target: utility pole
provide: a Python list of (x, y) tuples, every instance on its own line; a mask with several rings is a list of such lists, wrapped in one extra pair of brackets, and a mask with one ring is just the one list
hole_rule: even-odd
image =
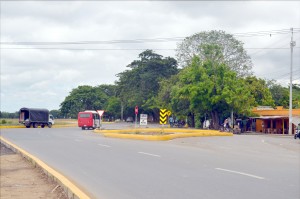
[(292, 135), (292, 82), (293, 74), (292, 76), (293, 64), (293, 48), (296, 44), (295, 40), (294, 42), (293, 39), (293, 28), (291, 28), (291, 33), (292, 33), (290, 45), (291, 49), (291, 55), (290, 72), (290, 90), (289, 107), (289, 135)]

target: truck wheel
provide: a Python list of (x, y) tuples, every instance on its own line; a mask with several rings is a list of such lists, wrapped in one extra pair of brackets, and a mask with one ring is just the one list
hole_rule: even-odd
[(46, 126), (43, 124), (42, 123), (41, 128), (44, 128)]
[(38, 128), (38, 124), (37, 123), (33, 123), (33, 128)]
[(29, 126), (26, 126), (26, 128), (30, 128), (30, 124)]
[(51, 128), (52, 127), (52, 123), (49, 123), (48, 126), (48, 128)]
[(82, 127), (82, 130), (85, 130), (85, 127)]

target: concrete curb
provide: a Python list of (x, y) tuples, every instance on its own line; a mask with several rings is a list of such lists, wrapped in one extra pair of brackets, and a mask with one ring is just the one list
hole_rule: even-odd
[(55, 170), (42, 161), (16, 145), (7, 140), (1, 136), (0, 135), (0, 140), (3, 144), (17, 153), (19, 153), (24, 157), (30, 161), (34, 166), (37, 166), (41, 168), (48, 177), (52, 179), (60, 185), (65, 191), (70, 199), (90, 199), (90, 197), (82, 191), (73, 183), (60, 173)]
[[(220, 132), (215, 130), (210, 130), (188, 129), (179, 129), (169, 128), (165, 129), (159, 128), (153, 128), (141, 129), (137, 128), (139, 129), (131, 129), (109, 130), (94, 130), (95, 133), (100, 133), (104, 135), (106, 137), (118, 138), (131, 139), (141, 140), (156, 141), (164, 141), (173, 139), (177, 138), (194, 137), (215, 136), (233, 136), (233, 134), (231, 133)], [(150, 132), (161, 133), (161, 135), (151, 135), (133, 134), (129, 134), (132, 133), (139, 133), (141, 132), (145, 133)], [(168, 134), (164, 135), (164, 133), (171, 133), (173, 134)]]

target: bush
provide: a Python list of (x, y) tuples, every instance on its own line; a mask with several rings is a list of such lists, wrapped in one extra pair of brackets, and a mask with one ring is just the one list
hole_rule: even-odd
[(6, 124), (7, 122), (4, 118), (1, 122), (1, 124)]

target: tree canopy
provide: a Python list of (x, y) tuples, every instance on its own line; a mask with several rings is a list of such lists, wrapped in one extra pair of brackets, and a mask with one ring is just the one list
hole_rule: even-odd
[(252, 96), (253, 96), (255, 100), (252, 106), (270, 106), (274, 107), (275, 105), (272, 95), (268, 87), (268, 85), (266, 81), (260, 78), (258, 78), (254, 76), (250, 76), (245, 78), (246, 83), (250, 86), (248, 87)]
[[(268, 81), (268, 86), (273, 99), (276, 106), (284, 106), (285, 108), (289, 108), (289, 87), (285, 87), (275, 82), (277, 81), (274, 80)], [(300, 108), (300, 86), (296, 84), (293, 84), (292, 87), (292, 93), (293, 99), (292, 97), (293, 103), (293, 108)]]
[[(79, 111), (88, 110), (105, 110), (106, 117), (126, 119), (121, 116), (134, 116), (134, 107), (139, 105), (139, 113), (147, 113), (158, 119), (159, 108), (167, 108), (177, 117), (182, 118), (189, 117), (193, 121), (199, 122), (201, 118), (208, 117), (213, 120), (213, 127), (217, 128), (222, 121), (218, 121), (229, 116), (232, 110), (235, 116), (249, 115), (252, 107), (261, 105), (268, 106), (283, 106), (287, 108), (289, 104), (289, 88), (281, 86), (274, 81), (268, 81), (252, 76), (252, 61), (243, 47), (243, 43), (234, 38), (234, 36), (223, 31), (204, 31), (185, 38), (178, 46), (176, 52), (177, 60), (171, 57), (164, 57), (151, 50), (147, 50), (140, 53), (137, 59), (128, 64), (126, 70), (116, 75), (118, 79), (114, 85), (100, 85), (96, 86), (82, 85), (73, 89), (60, 105), (60, 110), (52, 110), (51, 112), (55, 117), (76, 118)], [(293, 108), (300, 108), (300, 85), (293, 85)], [(0, 117), (15, 117), (19, 113), (0, 112)], [(179, 62), (181, 69), (177, 68)]]
[[(139, 54), (137, 59), (128, 64), (126, 70), (116, 75), (118, 78), (114, 85), (101, 85), (94, 87), (86, 85), (73, 89), (61, 104), (60, 113), (66, 117), (76, 117), (78, 112), (90, 109), (95, 110), (104, 109), (107, 116), (116, 118), (127, 119), (122, 117), (134, 116), (134, 107), (139, 105), (139, 113), (146, 113), (151, 115), (158, 119), (158, 113), (160, 108), (166, 108), (179, 117), (183, 118), (187, 117), (198, 120), (202, 117), (207, 116), (212, 119), (214, 128), (218, 128), (218, 126), (222, 121), (219, 120), (229, 116), (232, 111), (236, 116), (249, 115), (251, 111), (252, 107), (262, 105), (269, 106), (282, 105), (286, 105), (287, 88), (284, 88), (251, 75), (252, 62), (243, 47), (243, 43), (237, 40), (232, 35), (227, 34), (223, 31), (212, 31), (208, 32), (201, 32), (186, 38), (183, 42), (178, 45), (177, 54), (178, 60), (182, 67), (178, 69), (177, 61), (173, 58), (160, 55), (151, 50), (147, 50)], [(292, 89), (300, 93), (299, 86)], [(299, 97), (293, 100), (299, 105)]]
[[(210, 47), (217, 46), (219, 47), (220, 51), (217, 52), (223, 56), (217, 56), (218, 59), (213, 60), (227, 65), (233, 71), (237, 72), (238, 76), (247, 76), (252, 74), (252, 63), (250, 58), (247, 53), (243, 47), (243, 43), (234, 38), (232, 34), (227, 34), (223, 31), (202, 31), (204, 32), (197, 33), (191, 36), (184, 39), (183, 42), (179, 43), (176, 50), (176, 54), (178, 62), (181, 67), (185, 67), (191, 64), (192, 58), (196, 55), (203, 61), (207, 59), (207, 58), (213, 61), (212, 57), (208, 58), (207, 55), (207, 48), (203, 48), (203, 45), (206, 45)], [(210, 53), (209, 55), (214, 55)]]
[(194, 56), (192, 63), (181, 71), (178, 75), (179, 80), (172, 89), (171, 94), (172, 98), (171, 102), (176, 111), (180, 111), (179, 109), (184, 105), (191, 114), (199, 113), (203, 115), (208, 114), (212, 117), (214, 128), (218, 128), (219, 123), (219, 116), (226, 113), (228, 117), (232, 109), (237, 113), (248, 113), (254, 100), (245, 81), (237, 76), (236, 72), (231, 70), (226, 64), (215, 63), (211, 60), (201, 61), (200, 57)]
[(78, 88), (73, 89), (70, 93), (61, 104), (61, 109), (60, 107), (61, 114), (65, 117), (69, 117), (76, 118), (78, 113), (78, 112), (86, 110), (101, 110), (106, 108), (108, 103), (109, 103), (109, 99), (115, 95), (115, 86), (111, 85), (102, 85), (94, 87), (86, 85), (82, 85), (84, 86), (78, 86)]
[(155, 99), (157, 95), (159, 88), (159, 83), (161, 80), (170, 78), (173, 75), (178, 73), (177, 64), (176, 59), (168, 57), (164, 58), (162, 56), (155, 53), (151, 50), (147, 50), (139, 54), (139, 60), (135, 60), (127, 66), (130, 69), (116, 75), (120, 79), (116, 82), (117, 88), (117, 94), (126, 110), (126, 107), (134, 107), (137, 105), (141, 107), (146, 111), (150, 111), (156, 108)]

